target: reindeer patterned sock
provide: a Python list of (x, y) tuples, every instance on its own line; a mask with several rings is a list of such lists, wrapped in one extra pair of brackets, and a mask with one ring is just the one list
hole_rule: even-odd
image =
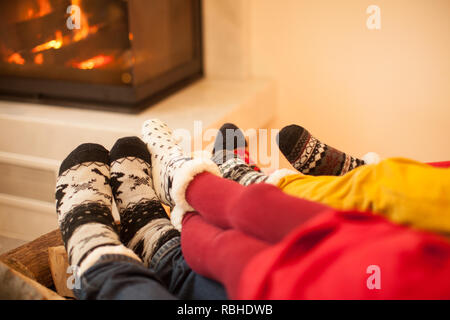
[(94, 144), (82, 144), (69, 154), (61, 164), (56, 185), (56, 209), (58, 217), (58, 222), (68, 255), (70, 265), (78, 266), (79, 276), (83, 273), (104, 255), (111, 254), (118, 254), (125, 255), (140, 261), (133, 251), (123, 246), (116, 231), (116, 226), (111, 212), (112, 200), (112, 194), (110, 185), (109, 160), (108, 151), (100, 145)]
[(154, 253), (164, 244), (171, 239), (180, 235), (178, 231), (173, 227), (154, 190), (151, 175), (151, 162), (149, 152), (144, 142), (137, 137), (126, 137), (118, 140), (110, 151), (111, 177), (111, 184), (114, 197), (120, 214), (121, 224), (120, 237), (124, 244), (135, 252), (143, 261), (147, 266)]

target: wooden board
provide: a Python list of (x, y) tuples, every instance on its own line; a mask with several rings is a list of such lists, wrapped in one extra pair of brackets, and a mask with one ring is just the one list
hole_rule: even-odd
[(0, 263), (0, 300), (62, 300), (63, 298), (51, 290), (43, 286), (37, 282), (29, 278), (14, 270), (5, 264)]
[(49, 265), (48, 248), (63, 245), (59, 229), (42, 236), (30, 242), (8, 252), (0, 256), (0, 261), (26, 276), (35, 280), (46, 287), (53, 287), (53, 281)]
[(57, 247), (52, 247), (48, 249), (49, 259), (49, 265), (51, 272), (56, 291), (60, 295), (64, 297), (70, 297), (75, 298), (75, 297), (71, 289), (68, 288), (68, 279), (71, 274), (67, 273), (69, 267), (67, 254), (65, 249), (62, 245)]

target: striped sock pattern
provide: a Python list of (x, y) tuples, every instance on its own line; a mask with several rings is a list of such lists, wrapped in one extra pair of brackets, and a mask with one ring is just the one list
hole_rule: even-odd
[(224, 123), (219, 129), (216, 136), (212, 153), (212, 159), (218, 166), (221, 173), (224, 178), (235, 181), (244, 186), (252, 184), (266, 181), (268, 177), (262, 173), (260, 169), (251, 161), (247, 151), (246, 152), (247, 142), (243, 133), (237, 126), (231, 123)]
[(240, 184), (245, 186), (250, 185), (256, 183), (261, 183), (266, 181), (268, 177), (259, 171), (255, 171), (252, 167), (243, 161), (235, 152), (228, 150), (221, 150), (215, 152), (212, 159), (217, 165), (223, 177), (227, 179), (232, 180)]
[(110, 253), (127, 255), (138, 260), (140, 259), (130, 250), (123, 246), (119, 238), (111, 211), (112, 201), (112, 194), (109, 182), (110, 182), (108, 151), (100, 145), (92, 144), (83, 144), (77, 148), (62, 162), (57, 180), (55, 196), (56, 200), (56, 208), (61, 235), (67, 251), (70, 265), (74, 265), (80, 267), (79, 271), (82, 273), (95, 263), (101, 255), (98, 253), (106, 254)]
[(179, 236), (179, 232), (173, 227), (153, 188), (153, 182), (151, 176), (151, 164), (150, 155), (144, 142), (136, 137), (127, 137), (118, 140), (110, 151), (111, 173), (111, 182), (112, 190), (120, 216), (121, 224), (120, 237), (124, 244), (135, 252), (143, 261), (147, 265), (156, 251), (167, 241), (174, 237)]

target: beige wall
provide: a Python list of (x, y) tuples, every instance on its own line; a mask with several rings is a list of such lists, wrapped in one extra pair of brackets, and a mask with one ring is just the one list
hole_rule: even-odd
[[(250, 0), (248, 15), (250, 26), (250, 60), (249, 67), (251, 76), (275, 78), (278, 86), (279, 125), (294, 123), (303, 125), (322, 140), (357, 155), (361, 155), (369, 151), (377, 151), (383, 156), (405, 156), (424, 161), (441, 160), (450, 160), (450, 0), (444, 0), (267, 0)], [(381, 30), (368, 30), (366, 26), (366, 8), (373, 3), (381, 8)]]

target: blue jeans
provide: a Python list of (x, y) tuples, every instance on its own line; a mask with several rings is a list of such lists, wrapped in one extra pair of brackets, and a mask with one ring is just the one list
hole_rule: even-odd
[(175, 237), (165, 243), (154, 255), (148, 269), (132, 258), (121, 255), (103, 255), (97, 263), (86, 271), (81, 277), (80, 289), (74, 290), (77, 299), (118, 299), (122, 300), (135, 299), (157, 300), (162, 299), (196, 299), (200, 300), (207, 299), (227, 299), (226, 292), (221, 284), (197, 274), (187, 265), (181, 252), (180, 237)]

